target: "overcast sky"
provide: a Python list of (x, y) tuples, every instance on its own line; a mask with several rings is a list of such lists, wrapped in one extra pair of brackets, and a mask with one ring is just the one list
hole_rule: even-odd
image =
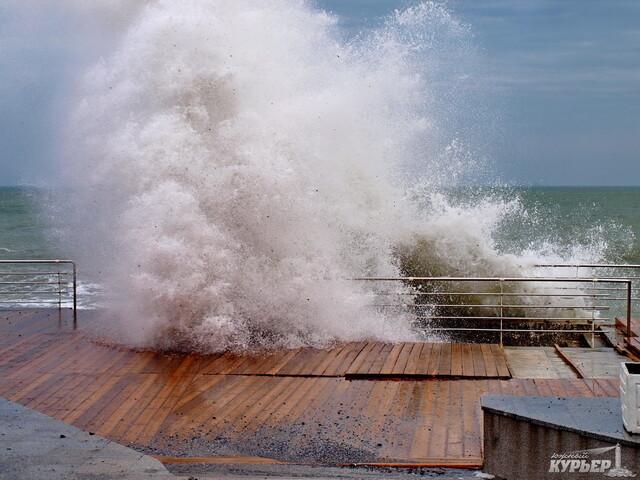
[[(519, 185), (640, 185), (640, 0), (449, 0), (447, 4), (457, 17), (470, 26), (485, 63), (483, 85), (496, 101), (491, 106), (501, 120), (500, 129), (485, 147), (505, 182)], [(52, 166), (50, 160), (60, 136), (58, 129), (69, 95), (68, 87), (81, 68), (101, 54), (101, 44), (91, 42), (100, 36), (86, 34), (97, 25), (73, 23), (74, 19), (55, 8), (43, 8), (34, 0), (1, 0), (0, 5), (0, 185), (45, 183)], [(376, 24), (380, 17), (412, 3), (398, 0), (317, 0), (316, 5), (337, 14), (349, 33)]]

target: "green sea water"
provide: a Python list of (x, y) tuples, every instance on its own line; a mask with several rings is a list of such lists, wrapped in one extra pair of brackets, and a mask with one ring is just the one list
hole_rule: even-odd
[(51, 224), (43, 213), (43, 207), (46, 207), (47, 200), (50, 194), (48, 190), (30, 187), (0, 187), (0, 259), (10, 260), (17, 259), (42, 259), (59, 258), (61, 252), (51, 237)]
[(547, 242), (566, 252), (578, 245), (587, 248), (602, 248), (603, 263), (640, 264), (640, 187), (535, 187), (533, 188), (516, 188), (512, 190), (522, 203), (528, 221), (519, 228), (513, 225), (502, 230), (499, 234), (502, 248), (516, 250), (523, 248), (530, 242)]
[[(453, 204), (471, 206), (484, 199), (499, 205), (515, 205), (514, 212), (504, 217), (491, 233), (496, 249), (501, 253), (522, 256), (528, 253), (549, 258), (548, 253), (567, 262), (586, 259), (602, 263), (640, 264), (640, 187), (513, 187), (488, 189), (460, 189), (448, 191), (446, 195)], [(65, 229), (60, 216), (54, 214), (56, 193), (49, 190), (29, 187), (0, 187), (0, 259), (45, 259), (58, 258), (73, 259), (73, 251), (60, 240), (59, 232)], [(87, 288), (86, 293), (96, 292), (100, 289)]]

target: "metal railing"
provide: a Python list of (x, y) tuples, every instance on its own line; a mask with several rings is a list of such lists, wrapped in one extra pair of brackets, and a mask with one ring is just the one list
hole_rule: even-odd
[(60, 312), (63, 308), (73, 308), (73, 326), (77, 328), (77, 270), (75, 262), (68, 260), (0, 260), (0, 307), (11, 308), (27, 305), (56, 305)]
[[(604, 285), (619, 292), (621, 288), (626, 292), (625, 304), (626, 308), (627, 336), (631, 336), (632, 283), (631, 279), (617, 278), (531, 277), (523, 278), (468, 277), (363, 277), (354, 279), (359, 281), (380, 282), (388, 287), (388, 282), (401, 282), (409, 287), (411, 291), (377, 291), (380, 296), (397, 300), (375, 305), (380, 308), (403, 308), (410, 311), (418, 321), (431, 322), (430, 330), (440, 331), (499, 332), (501, 345), (504, 333), (544, 333), (589, 334), (593, 337), (597, 332), (596, 327), (615, 325), (610, 318), (602, 317), (600, 313), (609, 311), (610, 306), (602, 303), (611, 300), (611, 293), (590, 292), (588, 287)], [(505, 324), (515, 322), (539, 323), (541, 328), (505, 328)], [(463, 320), (472, 325), (455, 327), (450, 324)], [(500, 323), (497, 328), (491, 326), (483, 327), (477, 323)], [(571, 329), (562, 329), (557, 326), (562, 323), (571, 325)], [(552, 322), (556, 327), (545, 328), (544, 322)], [(406, 301), (396, 301), (404, 296), (408, 296)], [(574, 328), (588, 325), (589, 329)], [(434, 320), (442, 326), (433, 325)], [(472, 285), (462, 288), (462, 284)]]
[[(640, 265), (628, 264), (572, 263), (555, 263), (553, 264), (536, 264), (534, 267), (557, 269), (569, 269), (574, 270), (572, 279), (579, 277), (584, 270), (588, 268), (588, 276), (599, 278), (618, 278), (632, 281), (632, 287), (636, 296), (631, 297), (632, 304), (640, 302), (640, 298), (637, 294), (640, 288)], [(607, 302), (611, 305), (613, 310), (617, 307), (623, 306), (626, 301), (626, 293), (624, 287), (608, 287), (594, 286), (588, 289), (592, 293), (606, 293), (603, 297), (603, 301)], [(636, 270), (635, 275), (630, 275), (626, 272), (630, 270)], [(623, 312), (624, 312), (624, 308), (618, 308)]]

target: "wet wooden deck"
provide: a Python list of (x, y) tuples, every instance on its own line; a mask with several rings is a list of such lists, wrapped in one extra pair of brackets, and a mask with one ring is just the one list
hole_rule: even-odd
[[(636, 359), (640, 358), (640, 319), (633, 318), (630, 322), (630, 337), (625, 339), (625, 347)], [(627, 323), (626, 319), (622, 319), (616, 318), (615, 321), (617, 328), (626, 335), (627, 329)]]
[(618, 396), (617, 379), (511, 378), (503, 351), (496, 345), (406, 343), (393, 345), (373, 342), (347, 343), (328, 350), (303, 349), (265, 353), (261, 355), (216, 354), (212, 355), (165, 355), (110, 347), (95, 341), (88, 333), (99, 319), (80, 314), (80, 329), (72, 331), (69, 319), (58, 320), (57, 311), (0, 312), (0, 396), (126, 445), (151, 447), (166, 455), (184, 457), (248, 455), (274, 458), (286, 461), (336, 463), (390, 462), (432, 465), (480, 465), (482, 458), (480, 396), (485, 394), (569, 396)]

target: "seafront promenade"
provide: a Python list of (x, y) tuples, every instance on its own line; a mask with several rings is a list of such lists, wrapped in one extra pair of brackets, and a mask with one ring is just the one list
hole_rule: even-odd
[(0, 317), (0, 393), (2, 397), (144, 453), (151, 453), (164, 462), (199, 462), (351, 464), (401, 465), (481, 468), (483, 461), (480, 397), (485, 394), (527, 396), (590, 397), (618, 396), (617, 374), (599, 374), (597, 378), (577, 378), (567, 371), (540, 370), (523, 377), (516, 349), (510, 350), (497, 345), (434, 343), (385, 344), (369, 342), (339, 344), (329, 350), (305, 349), (247, 353), (189, 354), (167, 354), (116, 347), (108, 343), (114, 334), (104, 312), (81, 311), (77, 329), (73, 329), (71, 315), (58, 317), (57, 309), (3, 311)]

